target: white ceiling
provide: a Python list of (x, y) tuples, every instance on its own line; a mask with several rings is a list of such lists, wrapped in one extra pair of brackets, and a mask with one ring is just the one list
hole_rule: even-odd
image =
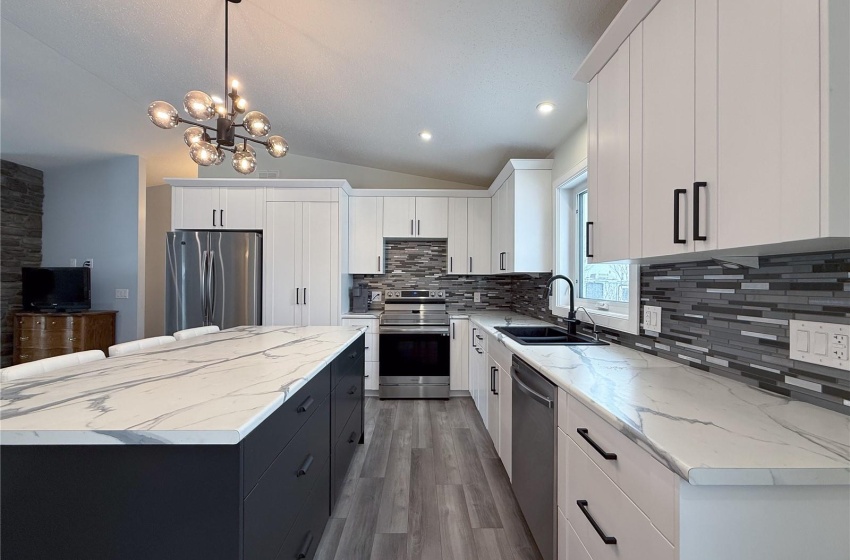
[[(585, 87), (570, 77), (625, 0), (404, 0), (246, 0), (231, 7), (231, 74), (243, 83), (240, 93), (271, 118), (274, 132), (284, 134), (296, 154), (475, 185), (487, 186), (508, 158), (545, 158), (585, 117)], [(146, 119), (147, 104), (161, 98), (179, 107), (186, 91), (195, 88), (222, 95), (224, 0), (2, 0), (2, 77), (2, 157), (42, 168), (119, 153), (139, 154), (150, 159), (187, 158), (180, 132), (159, 130)], [(538, 115), (534, 107), (543, 100), (556, 102), (557, 110), (549, 116)], [(423, 143), (416, 134), (426, 128), (435, 135), (431, 143)]]

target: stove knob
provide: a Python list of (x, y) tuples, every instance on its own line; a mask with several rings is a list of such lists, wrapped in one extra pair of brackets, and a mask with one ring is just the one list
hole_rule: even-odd
[(436, 292), (434, 291), (429, 291), (429, 297), (434, 298), (436, 297)]
[(438, 291), (437, 293), (439, 298), (444, 298), (445, 296), (445, 292), (443, 291)]

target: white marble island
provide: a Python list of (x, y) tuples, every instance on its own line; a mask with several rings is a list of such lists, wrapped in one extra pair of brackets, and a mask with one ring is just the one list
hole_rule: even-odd
[(0, 505), (5, 515), (0, 528), (4, 557), (113, 559), (188, 558), (257, 560), (280, 557), (313, 557), (357, 445), (363, 442), (363, 387), (365, 360), (365, 334), (354, 327), (239, 327), (134, 354), (102, 360), (2, 385), (0, 447)]
[(0, 393), (0, 443), (5, 445), (144, 444), (236, 444), (326, 366), (360, 335), (360, 330), (348, 327), (239, 327), (217, 333), (180, 341), (148, 351), (104, 360), (3, 384)]

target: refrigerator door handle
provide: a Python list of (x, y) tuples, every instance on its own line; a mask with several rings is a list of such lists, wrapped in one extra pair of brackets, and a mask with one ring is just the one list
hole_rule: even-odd
[(202, 282), (201, 293), (201, 306), (204, 326), (208, 325), (208, 302), (207, 297), (208, 293), (207, 288), (208, 262), (208, 251), (204, 250), (202, 254), (201, 265)]
[(215, 314), (216, 301), (215, 294), (215, 251), (210, 251), (209, 281), (208, 286), (209, 310), (208, 317), (209, 325), (212, 325)]

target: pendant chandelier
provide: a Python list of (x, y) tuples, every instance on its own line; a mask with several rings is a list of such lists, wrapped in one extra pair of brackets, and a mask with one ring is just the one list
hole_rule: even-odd
[[(272, 157), (279, 158), (287, 154), (289, 147), (285, 139), (278, 135), (266, 137), (272, 127), (267, 116), (259, 111), (246, 112), (247, 101), (239, 95), (237, 89), (239, 85), (236, 80), (231, 81), (228, 73), (229, 3), (239, 4), (242, 0), (225, 0), (225, 92), (230, 85), (230, 91), (223, 100), (211, 96), (204, 92), (195, 90), (188, 92), (184, 98), (183, 105), (187, 113), (196, 120), (182, 119), (174, 106), (165, 101), (154, 101), (148, 108), (148, 115), (152, 123), (163, 129), (175, 128), (182, 123), (191, 125), (184, 131), (184, 141), (189, 148), (189, 154), (193, 161), (202, 166), (219, 165), (224, 161), (226, 150), (232, 153), (232, 165), (237, 172), (248, 175), (256, 169), (256, 152), (249, 142), (264, 146)], [(216, 117), (215, 127), (202, 123)], [(244, 128), (249, 137), (237, 133), (238, 128)], [(236, 117), (244, 114), (242, 122), (236, 123)]]

